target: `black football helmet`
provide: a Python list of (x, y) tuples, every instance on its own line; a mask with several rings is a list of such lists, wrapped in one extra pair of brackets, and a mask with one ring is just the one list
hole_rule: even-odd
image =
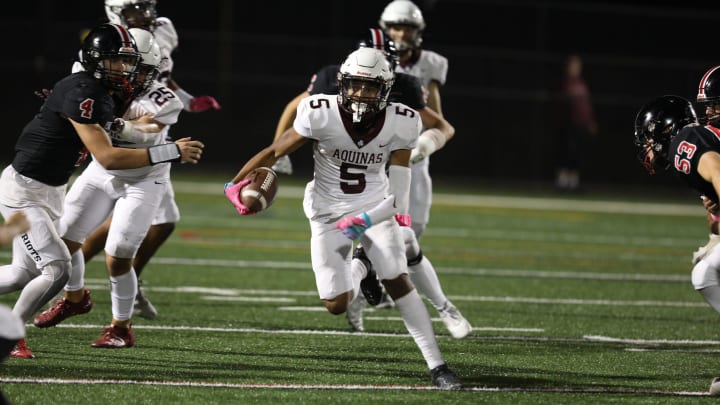
[(690, 101), (679, 96), (671, 95), (666, 95), (655, 99), (648, 103), (640, 109), (635, 120), (635, 145), (641, 149), (637, 157), (650, 174), (654, 174), (657, 168), (667, 169), (669, 165), (669, 147), (671, 139), (685, 126), (699, 123), (696, 114)]
[[(93, 28), (84, 39), (81, 54), (81, 62), (84, 69), (109, 88), (115, 90), (132, 92), (131, 85), (134, 73), (140, 59), (140, 55), (138, 51), (133, 37), (122, 25), (107, 23)], [(118, 59), (123, 62), (123, 70), (113, 70), (113, 65), (117, 66)]]
[(720, 66), (715, 66), (704, 73), (699, 84), (698, 92), (696, 102), (700, 111), (700, 121), (704, 122), (720, 118), (720, 115), (714, 112), (710, 115), (706, 115), (708, 107), (713, 107), (718, 104), (720, 104)]
[(397, 49), (393, 40), (382, 31), (384, 30), (377, 28), (369, 28), (366, 36), (358, 42), (357, 48), (368, 47), (380, 50), (386, 53), (387, 58), (391, 65), (393, 71), (394, 71), (399, 61), (399, 57)]

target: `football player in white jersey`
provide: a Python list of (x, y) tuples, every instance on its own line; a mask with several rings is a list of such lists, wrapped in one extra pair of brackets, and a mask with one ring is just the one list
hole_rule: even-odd
[[(439, 89), (445, 82), (448, 68), (448, 60), (435, 52), (421, 48), (423, 31), (426, 25), (421, 10), (410, 0), (394, 0), (388, 4), (381, 14), (379, 24), (394, 42), (399, 54), (399, 62), (396, 67), (396, 72), (412, 75), (420, 80), (425, 90), (427, 107), (443, 117)], [(410, 213), (413, 221), (412, 228), (415, 235), (406, 235), (406, 244), (420, 249), (419, 241), (428, 223), (432, 199), (432, 183), (429, 171), (429, 156), (444, 146), (451, 137), (425, 128), (419, 138), (417, 147), (412, 151), (411, 160)], [(413, 281), (430, 299), (453, 336), (459, 338), (467, 336), (472, 329), (469, 323), (446, 297), (443, 292), (435, 271), (425, 266), (417, 276), (413, 277)]]
[[(84, 289), (84, 257), (80, 247), (85, 238), (113, 213), (105, 248), (107, 269), (110, 277), (112, 312), (112, 323), (91, 346), (103, 348), (116, 348), (131, 347), (134, 343), (134, 335), (130, 325), (137, 288), (136, 274), (132, 269), (132, 261), (148, 229), (169, 184), (170, 162), (131, 170), (106, 170), (93, 160), (74, 183), (65, 200), (64, 213), (60, 220), (59, 232), (64, 239), (70, 241), (75, 249), (72, 256), (73, 270), (65, 289), (65, 298), (35, 318), (34, 324), (39, 327), (51, 327), (70, 316), (88, 312), (92, 305), (89, 291)], [(111, 135), (116, 145), (133, 149), (165, 144), (168, 130), (177, 120), (184, 105), (174, 93), (156, 80), (162, 60), (159, 47), (150, 31), (132, 27), (129, 31), (135, 39), (141, 57), (134, 86), (136, 92), (122, 118), (117, 119)]]
[(445, 363), (439, 349), (427, 309), (408, 277), (404, 246), (399, 224), (409, 225), (410, 219), (406, 213), (410, 176), (409, 162), (411, 150), (416, 144), (420, 126), (419, 113), (404, 104), (386, 102), (395, 76), (383, 50), (360, 48), (350, 54), (340, 67), (338, 75), (340, 95), (317, 94), (303, 99), (299, 104), (294, 124), (269, 146), (252, 157), (225, 187), (225, 194), (242, 216), (252, 213), (240, 202), (241, 189), (250, 182), (245, 178), (250, 171), (260, 166), (269, 167), (280, 157), (295, 151), (307, 142), (313, 142), (314, 160), (314, 178), (306, 187), (303, 207), (311, 228), (311, 259), (319, 297), (328, 311), (333, 314), (342, 314), (361, 289), (365, 295), (380, 296), (381, 289), (376, 277), (364, 266), (351, 259), (354, 239), (362, 243), (369, 258), (379, 265), (378, 277), (396, 302), (408, 330), (418, 346), (430, 370), (433, 384), (443, 389), (459, 389), (461, 384)]
[[(399, 62), (395, 71), (412, 75), (420, 79), (425, 89), (428, 107), (442, 116), (441, 100), (439, 90), (446, 80), (448, 65), (447, 59), (435, 52), (421, 48), (422, 40), (422, 33), (425, 28), (425, 22), (420, 9), (412, 2), (408, 0), (394, 0), (386, 6), (380, 17), (379, 24), (395, 43), (399, 54)], [(429, 171), (429, 161), (428, 156), (444, 145), (446, 139), (434, 136), (424, 136), (419, 139), (418, 146), (413, 152), (412, 176), (410, 196), (410, 211), (413, 221), (413, 229), (420, 239), (429, 219), (429, 213), (432, 200), (432, 186)]]
[[(410, 278), (421, 293), (427, 297), (436, 309), (451, 335), (456, 338), (465, 338), (473, 329), (470, 324), (445, 295), (432, 263), (423, 255), (414, 232), (410, 229), (403, 228)], [(445, 119), (426, 105), (418, 77), (396, 72), (394, 85), (389, 97), (390, 101), (403, 103), (418, 111), (424, 130), (420, 139), (438, 137), (448, 141), (454, 134), (454, 127)], [(336, 76), (339, 65), (328, 65), (314, 74), (306, 91), (297, 96), (287, 104), (277, 124), (275, 140), (286, 130), (291, 127), (296, 115), (297, 107), (302, 99), (314, 94), (338, 94), (338, 88)], [(367, 37), (361, 39), (359, 45), (383, 50), (392, 66), (396, 66), (398, 57), (394, 42), (378, 28), (369, 28)], [(366, 304), (362, 297), (357, 297), (347, 311), (348, 322), (355, 331), (364, 331), (363, 310)], [(292, 166), (288, 156), (284, 156), (272, 167), (278, 172), (291, 174)], [(372, 266), (361, 248), (357, 248), (353, 258), (362, 261), (365, 266)], [(416, 146), (411, 156), (421, 156), (414, 151), (420, 146)], [(385, 297), (387, 302), (391, 304), (391, 300)]]
[[(0, 270), (0, 293), (22, 290), (12, 310), (26, 322), (66, 284), (71, 268), (72, 243), (62, 238), (59, 231), (59, 219), (63, 213), (63, 203), (68, 182), (75, 169), (91, 154), (100, 165), (109, 170), (137, 168), (174, 161), (197, 162), (202, 154), (203, 143), (185, 138), (172, 143), (136, 149), (114, 147), (108, 135), (117, 113), (118, 97), (129, 96), (132, 90), (131, 83), (140, 57), (133, 38), (123, 26), (108, 23), (94, 27), (84, 39), (81, 54), (84, 70), (69, 75), (57, 82), (36, 115), (24, 128), (15, 145), (15, 154), (12, 164), (7, 166), (0, 176), (0, 212), (5, 219), (22, 210), (30, 223), (30, 229), (13, 240), (13, 262)], [(16, 346), (10, 357), (30, 359), (34, 357), (23, 338)]]
[[(139, 28), (150, 30), (154, 35), (164, 61), (157, 79), (163, 83), (181, 99), (185, 111), (198, 112), (221, 108), (218, 102), (211, 96), (193, 96), (179, 86), (171, 76), (174, 65), (172, 54), (179, 44), (178, 34), (171, 20), (166, 17), (157, 17), (157, 0), (105, 0), (105, 12), (110, 21), (131, 28)], [(170, 182), (151, 226), (134, 260), (133, 267), (138, 277), (139, 285), (135, 308), (139, 316), (148, 319), (156, 319), (157, 310), (144, 293), (140, 276), (145, 267), (152, 257), (173, 232), (176, 224), (180, 219), (180, 214), (176, 203), (172, 184)], [(90, 260), (103, 249), (110, 223), (108, 219), (85, 242), (82, 247), (86, 262)]]

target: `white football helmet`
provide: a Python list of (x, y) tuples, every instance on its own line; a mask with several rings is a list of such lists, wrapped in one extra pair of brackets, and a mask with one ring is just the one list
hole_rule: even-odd
[(421, 34), (426, 25), (421, 10), (412, 1), (406, 0), (395, 0), (388, 4), (382, 13), (379, 22), (380, 27), (387, 31), (388, 27), (394, 25), (406, 25), (411, 26), (417, 29), (417, 34), (410, 44), (396, 43), (397, 48), (401, 51), (408, 48), (419, 48), (423, 40)]
[(157, 0), (105, 0), (105, 11), (108, 18), (112, 23), (119, 24), (129, 28), (136, 27), (147, 29), (152, 29), (155, 25), (155, 21), (157, 17), (156, 6)]
[(159, 69), (162, 59), (160, 48), (153, 34), (147, 30), (139, 28), (130, 28), (129, 31), (135, 40), (138, 51), (140, 54), (140, 60), (136, 70), (136, 76), (134, 86), (136, 94), (141, 94), (151, 87), (159, 73)]
[(384, 52), (373, 48), (362, 47), (351, 53), (341, 65), (338, 74), (338, 83), (340, 90), (338, 101), (341, 107), (347, 112), (351, 113), (353, 117), (353, 123), (360, 123), (366, 116), (370, 117), (376, 113), (382, 111), (387, 105), (387, 101), (394, 79), (394, 72)]

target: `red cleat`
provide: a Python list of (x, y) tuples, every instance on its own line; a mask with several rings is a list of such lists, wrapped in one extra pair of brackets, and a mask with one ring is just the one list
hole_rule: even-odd
[(33, 359), (36, 357), (28, 347), (24, 338), (18, 341), (13, 349), (9, 355), (10, 358)]
[(100, 338), (91, 344), (92, 347), (99, 348), (129, 348), (133, 346), (135, 341), (134, 334), (131, 327), (126, 328), (115, 326), (111, 326), (106, 328)]
[(92, 308), (93, 303), (90, 298), (90, 291), (85, 289), (83, 298), (80, 302), (76, 303), (71, 302), (64, 298), (58, 302), (49, 309), (36, 316), (33, 322), (36, 327), (45, 328), (54, 326), (71, 316), (83, 314), (89, 312)]

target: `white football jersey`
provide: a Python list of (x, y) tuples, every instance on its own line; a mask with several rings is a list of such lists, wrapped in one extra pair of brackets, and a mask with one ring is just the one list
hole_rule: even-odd
[[(146, 148), (150, 146), (167, 143), (170, 126), (176, 123), (183, 108), (183, 104), (174, 92), (159, 82), (154, 82), (151, 88), (141, 96), (133, 100), (123, 117), (127, 121), (134, 120), (146, 115), (152, 116), (154, 120), (165, 125), (161, 131), (156, 133), (133, 133), (129, 138), (120, 140), (114, 138), (114, 142), (117, 146), (129, 148)], [(161, 178), (169, 178), (169, 174), (171, 163), (163, 163), (134, 169), (110, 170), (106, 171), (115, 176), (130, 180), (150, 177)]]
[(401, 103), (393, 103), (387, 106), (384, 121), (376, 136), (370, 138), (352, 135), (343, 122), (336, 95), (319, 94), (304, 98), (299, 105), (293, 127), (299, 134), (314, 141), (314, 178), (308, 185), (304, 202), (305, 213), (309, 219), (324, 222), (334, 221), (344, 216), (365, 211), (377, 205), (388, 193), (388, 178), (385, 170), (392, 151), (403, 149), (412, 149), (416, 145), (421, 123), (418, 112)]
[(438, 81), (441, 85), (445, 85), (448, 68), (448, 59), (434, 51), (424, 50), (420, 50), (420, 56), (415, 64), (403, 66), (399, 63), (396, 68), (396, 72), (400, 72), (414, 76), (420, 79), (425, 91), (429, 87), (429, 83), (433, 80)]

